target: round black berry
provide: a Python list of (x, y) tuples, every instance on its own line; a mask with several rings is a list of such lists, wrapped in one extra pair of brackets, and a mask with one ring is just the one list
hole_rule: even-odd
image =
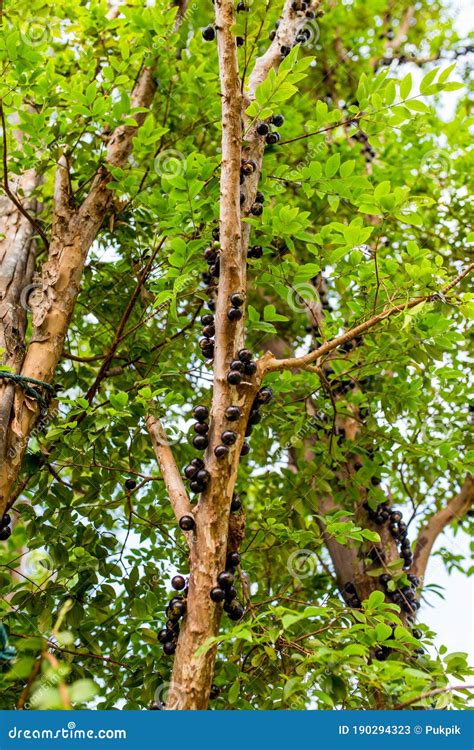
[(225, 445), (217, 445), (215, 449), (214, 448), (214, 453), (217, 458), (222, 458), (226, 456), (229, 452), (229, 448)]
[(280, 135), (277, 133), (271, 132), (273, 133), (269, 133), (266, 137), (266, 143), (269, 145), (273, 145), (277, 143), (280, 139)]
[(202, 468), (204, 467), (204, 463), (202, 459), (198, 457), (196, 457), (191, 460), (190, 464), (198, 469)]
[(168, 641), (173, 639), (174, 638), (174, 634), (170, 631), (167, 629), (163, 629), (161, 630), (160, 630), (157, 637), (158, 637), (158, 641), (162, 644), (166, 643)]
[(210, 699), (215, 699), (219, 696), (220, 692), (220, 688), (216, 685), (214, 684), (211, 685), (210, 695)]
[(227, 380), (230, 384), (235, 385), (237, 385), (241, 383), (242, 377), (241, 373), (237, 371), (229, 371), (228, 375), (227, 376)]
[(136, 488), (137, 484), (136, 480), (132, 478), (130, 478), (125, 481), (125, 488), (128, 490), (132, 490)]
[(249, 417), (248, 424), (254, 425), (258, 424), (261, 420), (261, 414), (256, 410), (252, 411)]
[(263, 193), (259, 191), (256, 194), (255, 199), (255, 203), (258, 203), (263, 204), (265, 201), (265, 197)]
[(257, 392), (256, 401), (262, 404), (268, 404), (272, 400), (273, 396), (273, 390), (269, 387), (264, 387)]
[(223, 571), (218, 574), (217, 579), (218, 586), (225, 591), (229, 589), (234, 583), (234, 578), (233, 574), (228, 571)]
[(240, 418), (241, 414), (240, 408), (237, 406), (232, 405), (228, 407), (227, 407), (225, 411), (225, 416), (227, 420), (232, 422), (236, 421)]
[(186, 466), (184, 470), (184, 474), (186, 478), (191, 480), (195, 475), (197, 472), (197, 467), (194, 466), (190, 464)]
[(251, 363), (246, 363), (245, 366), (244, 370), (245, 374), (251, 376), (255, 374), (257, 370), (257, 366), (255, 362), (249, 362)]
[(195, 422), (193, 426), (194, 431), (198, 434), (201, 435), (205, 435), (209, 430), (209, 426), (207, 422)]
[(203, 406), (199, 405), (201, 406), (196, 406), (193, 411), (193, 415), (196, 420), (200, 422), (203, 422), (207, 420), (209, 416), (209, 411), (207, 407)]
[(254, 203), (250, 209), (250, 213), (255, 216), (260, 216), (263, 212), (263, 207), (261, 203)]
[(233, 307), (241, 307), (244, 303), (245, 299), (243, 294), (239, 293), (235, 293), (230, 296), (230, 301)]
[(232, 499), (230, 509), (232, 512), (236, 512), (241, 509), (242, 505), (242, 500), (240, 496), (238, 494), (234, 493)]
[(249, 175), (255, 172), (257, 168), (256, 162), (252, 160), (246, 160), (242, 162), (241, 168), (241, 172), (245, 175)]
[(208, 439), (206, 435), (196, 435), (193, 439), (192, 443), (193, 443), (194, 447), (199, 450), (204, 450), (208, 445)]
[(190, 483), (190, 488), (192, 492), (198, 494), (202, 493), (205, 489), (205, 484), (195, 479), (192, 479)]
[(205, 314), (207, 315), (202, 316), (201, 321), (202, 325), (204, 326), (213, 325), (214, 323), (214, 316), (210, 314)]
[(240, 349), (237, 355), (240, 361), (246, 363), (250, 362), (252, 359), (252, 352), (248, 349)]
[(203, 328), (202, 332), (204, 337), (209, 338), (207, 339), (212, 338), (215, 334), (215, 326), (213, 325), (208, 325)]
[(241, 603), (235, 600), (233, 600), (230, 604), (227, 610), (227, 614), (231, 620), (236, 621), (240, 620), (244, 616), (245, 610)]
[(237, 434), (234, 432), (229, 430), (225, 430), (227, 431), (222, 432), (221, 437), (223, 443), (228, 446), (232, 445), (236, 442), (237, 438)]
[(190, 531), (194, 529), (196, 524), (194, 519), (193, 516), (189, 515), (184, 515), (179, 519), (179, 524), (180, 528), (184, 531)]
[(243, 372), (245, 368), (245, 364), (239, 360), (233, 360), (230, 364), (230, 370), (241, 372)]
[(213, 263), (217, 260), (218, 256), (217, 252), (213, 248), (209, 247), (205, 249), (204, 253), (204, 257), (208, 264), (212, 264)]
[(202, 36), (205, 41), (212, 41), (214, 40), (216, 35), (215, 30), (213, 26), (208, 26), (202, 29)]
[(280, 49), (280, 53), (282, 57), (285, 57), (290, 54), (291, 50), (291, 48), (287, 46), (281, 46)]
[(169, 641), (164, 644), (163, 647), (163, 652), (167, 655), (172, 655), (176, 652), (177, 645), (176, 641), (172, 640), (174, 641)]
[(12, 530), (10, 526), (8, 526), (1, 529), (0, 530), (0, 541), (5, 541), (11, 536), (12, 532)]
[(272, 124), (276, 127), (281, 127), (284, 123), (284, 119), (283, 115), (279, 114), (277, 114), (272, 116), (271, 120)]
[(240, 47), (244, 45), (245, 44), (245, 40), (244, 37), (238, 36), (236, 38), (236, 43), (237, 47)]
[(248, 258), (253, 259), (259, 259), (262, 257), (263, 253), (263, 248), (260, 246), (257, 245), (250, 247), (248, 253)]
[(265, 136), (267, 135), (269, 131), (269, 127), (267, 123), (263, 122), (262, 122), (258, 124), (256, 128), (256, 133), (257, 131), (258, 135)]
[(250, 451), (250, 447), (248, 443), (246, 442), (244, 442), (241, 449), (240, 455), (243, 456), (247, 456)]
[(171, 583), (172, 587), (176, 590), (181, 590), (185, 588), (186, 583), (185, 578), (181, 575), (178, 574), (173, 577)]
[(227, 555), (227, 559), (226, 564), (227, 567), (237, 567), (240, 563), (241, 559), (240, 554), (236, 552), (232, 552)]
[(210, 479), (210, 474), (206, 469), (203, 469), (199, 470), (196, 476), (196, 480), (200, 482), (205, 485), (207, 485)]
[(241, 309), (232, 307), (228, 310), (227, 315), (228, 319), (233, 322), (236, 321), (240, 320), (243, 316), (242, 310)]
[(223, 589), (219, 587), (216, 586), (211, 589), (210, 593), (210, 597), (213, 602), (218, 603), (223, 601), (225, 597), (225, 594)]
[(5, 513), (3, 517), (0, 521), (0, 528), (3, 528), (11, 525), (11, 515), (7, 513)]

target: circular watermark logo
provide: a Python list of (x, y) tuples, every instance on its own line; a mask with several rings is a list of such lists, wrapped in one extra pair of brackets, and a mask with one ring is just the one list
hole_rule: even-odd
[(181, 704), (182, 699), (185, 694), (185, 690), (181, 685), (165, 682), (157, 687), (154, 694), (154, 702), (159, 705), (163, 706), (163, 710), (177, 710)]
[(165, 149), (156, 156), (154, 160), (154, 169), (156, 174), (160, 176), (176, 177), (177, 176), (183, 174), (185, 167), (185, 156), (179, 151), (175, 149)]
[(317, 570), (318, 562), (316, 554), (310, 550), (306, 549), (301, 549), (294, 552), (288, 557), (287, 564), (287, 568), (292, 576), (301, 580), (314, 576)]
[(444, 149), (432, 149), (424, 154), (420, 163), (420, 170), (428, 173), (437, 177), (441, 177), (447, 175), (450, 171), (450, 156)]
[(20, 303), (24, 310), (28, 312), (33, 312), (32, 308), (29, 303), (31, 295), (35, 293), (38, 290), (42, 290), (43, 286), (41, 283), (33, 283), (24, 287), (21, 292), (20, 299)]
[(46, 578), (54, 569), (54, 565), (52, 559), (47, 552), (40, 550), (32, 550), (26, 554), (22, 562), (22, 567), (25, 574), (28, 578)]
[(287, 295), (287, 305), (295, 312), (310, 312), (311, 306), (320, 301), (319, 300), (319, 296), (315, 287), (310, 282), (305, 282), (294, 285), (290, 288)]
[(51, 38), (51, 25), (48, 19), (44, 19), (34, 18), (19, 24), (19, 29), (21, 36), (23, 42), (32, 48), (48, 42)]

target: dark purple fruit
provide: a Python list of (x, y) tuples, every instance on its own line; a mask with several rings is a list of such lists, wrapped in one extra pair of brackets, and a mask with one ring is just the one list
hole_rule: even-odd
[(253, 259), (259, 259), (261, 258), (263, 254), (263, 250), (262, 246), (256, 245), (251, 247), (250, 246), (248, 253), (248, 258)]
[(234, 493), (232, 499), (230, 508), (231, 512), (236, 512), (241, 509), (242, 505), (242, 500), (240, 496), (238, 494)]
[(272, 132), (267, 135), (265, 140), (268, 145), (273, 145), (277, 143), (280, 139), (280, 135), (277, 133)]
[(201, 435), (206, 435), (209, 430), (209, 424), (206, 422), (195, 422), (193, 426), (194, 431), (198, 434)]
[(254, 203), (250, 209), (250, 213), (255, 216), (259, 216), (262, 215), (263, 211), (263, 205), (260, 203)]
[(227, 381), (232, 385), (237, 385), (241, 383), (242, 377), (241, 373), (237, 371), (234, 371), (230, 370), (227, 376)]
[(208, 264), (214, 264), (218, 257), (218, 254), (216, 250), (210, 247), (209, 247), (205, 249), (204, 253), (204, 257)]
[(233, 307), (241, 307), (244, 303), (245, 299), (243, 294), (239, 293), (235, 293), (230, 296), (230, 301)]
[(216, 35), (215, 30), (213, 26), (208, 26), (202, 29), (202, 36), (203, 40), (208, 41), (212, 41), (214, 40)]
[(181, 590), (185, 588), (186, 582), (185, 578), (181, 575), (178, 574), (173, 577), (171, 583), (172, 587), (176, 590)]
[(215, 326), (211, 324), (204, 327), (202, 331), (203, 336), (209, 339), (213, 337), (215, 334)]
[(232, 405), (228, 407), (227, 407), (225, 411), (225, 416), (227, 420), (232, 422), (236, 421), (240, 418), (241, 414), (241, 409), (237, 406)]
[(211, 685), (210, 694), (210, 699), (215, 699), (219, 696), (220, 692), (220, 688), (217, 685), (213, 684)]
[(196, 525), (193, 516), (189, 515), (184, 515), (179, 519), (179, 524), (180, 528), (184, 531), (190, 531), (194, 529)]
[(226, 566), (229, 567), (236, 567), (240, 564), (241, 558), (239, 553), (237, 552), (232, 552), (227, 555)]
[(207, 314), (203, 316), (202, 315), (201, 322), (203, 326), (212, 325), (214, 324), (214, 316), (210, 314)]
[[(125, 488), (128, 490), (132, 490), (136, 488), (137, 484), (136, 480), (132, 478), (128, 478), (125, 482)], [(2, 525), (4, 525), (3, 519), (2, 521)]]
[(200, 422), (203, 422), (207, 420), (209, 416), (209, 411), (207, 407), (200, 405), (201, 406), (196, 406), (193, 411), (193, 415), (196, 420)]
[(262, 417), (260, 413), (256, 410), (251, 412), (249, 419), (248, 424), (252, 425), (256, 425), (260, 422)]
[(209, 443), (208, 439), (206, 435), (196, 435), (193, 439), (192, 444), (193, 442), (194, 447), (199, 450), (203, 450), (207, 447)]
[(257, 168), (257, 165), (255, 161), (251, 160), (246, 160), (242, 162), (241, 168), (241, 172), (245, 175), (249, 175), (255, 172)]
[(233, 322), (240, 320), (243, 316), (242, 310), (241, 309), (232, 307), (228, 310), (227, 315), (228, 319)]
[(245, 366), (244, 370), (245, 374), (251, 376), (255, 374), (257, 370), (257, 366), (255, 362), (250, 362), (245, 364)]
[(407, 579), (414, 585), (412, 586), (418, 587), (420, 584), (420, 579), (415, 575), (410, 573), (407, 575)]
[(246, 442), (244, 442), (241, 449), (240, 455), (243, 456), (247, 456), (250, 451), (250, 447), (248, 443)]
[(245, 44), (245, 40), (244, 37), (238, 36), (236, 38), (236, 45), (237, 47), (241, 47)]
[(225, 591), (229, 589), (234, 583), (234, 578), (233, 574), (228, 571), (223, 571), (218, 574), (217, 579), (218, 586)]
[(190, 483), (190, 489), (193, 493), (198, 494), (202, 493), (205, 489), (205, 484), (195, 479), (192, 479)]
[(217, 458), (222, 458), (229, 454), (229, 448), (225, 445), (217, 445), (215, 449), (214, 448), (214, 453)]
[(184, 472), (185, 477), (190, 480), (194, 477), (197, 472), (197, 467), (190, 464), (189, 465), (185, 467)]
[(267, 123), (263, 122), (262, 122), (258, 124), (256, 128), (256, 133), (257, 131), (258, 135), (265, 136), (267, 135), (269, 131), (269, 127)]
[(236, 442), (237, 438), (237, 434), (235, 432), (228, 430), (222, 432), (221, 437), (223, 444), (228, 446), (232, 445)]
[(225, 593), (223, 589), (219, 587), (216, 586), (211, 589), (210, 593), (210, 597), (213, 602), (218, 603), (223, 601), (225, 597)]
[(229, 606), (227, 613), (230, 619), (234, 621), (237, 621), (241, 619), (245, 613), (245, 610), (241, 603), (234, 599)]
[(169, 641), (164, 644), (163, 647), (163, 652), (167, 655), (172, 655), (176, 652), (177, 645), (176, 641), (172, 640), (174, 641)]
[(7, 513), (6, 512), (0, 522), (0, 528), (3, 528), (9, 526), (11, 523), (11, 515)]
[(272, 124), (276, 127), (281, 127), (284, 123), (284, 119), (283, 115), (279, 114), (277, 114), (272, 116), (271, 120)]
[(12, 528), (8, 526), (3, 528), (0, 531), (0, 541), (5, 541), (11, 536), (12, 532)]
[(269, 387), (263, 387), (258, 392), (256, 397), (256, 401), (261, 404), (268, 404), (272, 400), (273, 396), (273, 390)]
[(204, 463), (202, 459), (198, 457), (196, 457), (191, 460), (190, 464), (198, 469), (202, 468), (204, 467)]
[(196, 480), (200, 482), (205, 485), (207, 485), (210, 479), (210, 474), (206, 469), (203, 469), (199, 470), (196, 476)]
[(241, 362), (248, 363), (252, 360), (252, 352), (248, 349), (242, 349), (237, 353), (238, 358)]
[(255, 199), (255, 203), (258, 203), (263, 204), (265, 201), (265, 197), (263, 193), (259, 191), (256, 194)]
[(163, 629), (161, 630), (160, 630), (157, 637), (158, 637), (158, 641), (162, 644), (166, 643), (168, 641), (173, 639), (174, 638), (174, 634), (170, 631), (167, 629)]
[(235, 360), (230, 363), (230, 370), (234, 371), (243, 372), (245, 368), (245, 364), (239, 360)]

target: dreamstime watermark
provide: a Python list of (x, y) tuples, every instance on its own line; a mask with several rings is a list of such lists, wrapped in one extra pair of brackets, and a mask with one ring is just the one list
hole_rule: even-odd
[(31, 550), (22, 558), (22, 571), (29, 578), (39, 579), (41, 578), (48, 577), (54, 569), (54, 564), (50, 555), (45, 550)]
[(318, 560), (316, 554), (310, 550), (306, 549), (300, 549), (302, 550), (297, 550), (290, 554), (287, 561), (287, 568), (291, 575), (296, 578), (302, 580), (309, 578), (315, 575), (318, 565)]
[(448, 175), (452, 166), (450, 166), (451, 161), (450, 156), (444, 149), (432, 149), (424, 154), (420, 162), (420, 171), (427, 173), (438, 178)]
[(23, 43), (31, 47), (35, 47), (49, 42), (52, 37), (51, 29), (52, 25), (52, 19), (36, 17), (19, 23), (17, 19), (11, 19), (11, 22), (14, 27), (18, 29)]
[(166, 682), (159, 685), (154, 692), (154, 703), (163, 708), (163, 710), (177, 710), (181, 704), (186, 691), (181, 685), (168, 682)]
[(33, 312), (33, 309), (29, 303), (31, 295), (34, 295), (37, 290), (42, 290), (43, 288), (42, 283), (31, 283), (23, 288), (21, 292), (20, 299), (20, 303), (23, 309), (27, 312)]
[(319, 295), (315, 286), (309, 282), (303, 282), (292, 286), (288, 291), (286, 302), (292, 311), (299, 313), (311, 311), (311, 306), (319, 302)]
[(186, 158), (183, 153), (175, 149), (165, 149), (156, 156), (154, 160), (154, 171), (159, 176), (175, 177), (184, 174), (186, 163)]

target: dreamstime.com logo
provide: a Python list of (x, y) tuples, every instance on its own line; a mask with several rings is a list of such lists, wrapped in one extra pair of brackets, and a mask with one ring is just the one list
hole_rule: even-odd
[(67, 726), (59, 729), (25, 729), (14, 726), (8, 730), (8, 736), (10, 740), (60, 740), (65, 739), (82, 740), (86, 739), (91, 740), (127, 740), (127, 731), (124, 729), (77, 729), (75, 722), (69, 721)]

